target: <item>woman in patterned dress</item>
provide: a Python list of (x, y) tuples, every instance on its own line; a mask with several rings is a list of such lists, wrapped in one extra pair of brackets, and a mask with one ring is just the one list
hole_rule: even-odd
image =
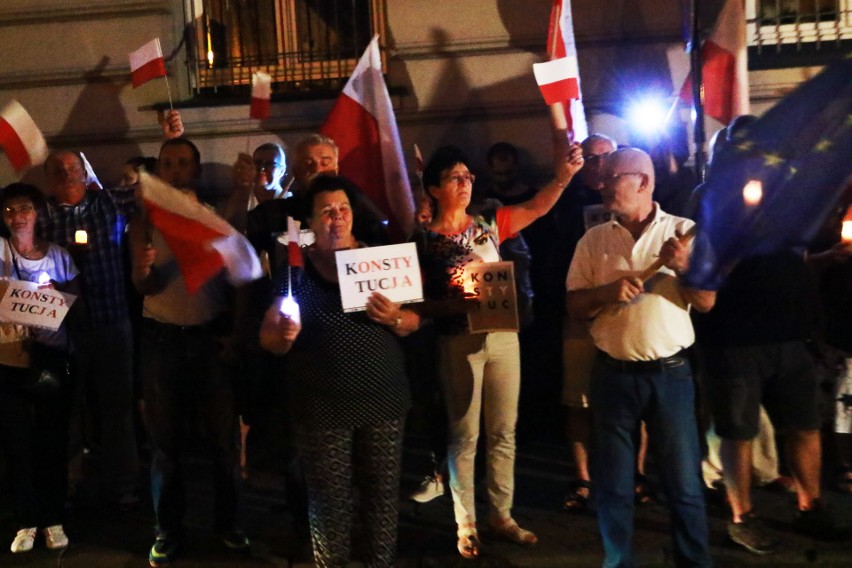
[[(261, 346), (276, 354), (287, 354), (287, 379), (290, 383), (290, 411), (297, 430), (297, 441), (308, 488), (310, 527), (315, 561), (319, 567), (344, 567), (349, 561), (353, 502), (351, 486), (353, 474), (359, 488), (366, 535), (367, 566), (390, 567), (395, 559), (403, 424), (411, 400), (403, 366), (403, 355), (396, 337), (408, 334), (419, 326), (419, 316), (374, 292), (364, 312), (343, 313), (334, 252), (361, 246), (352, 235), (353, 209), (359, 193), (347, 179), (335, 176), (316, 177), (304, 197), (305, 215), (317, 241), (305, 250), (304, 268), (294, 269), (289, 278), (285, 270), (277, 286), (278, 297), (266, 313), (260, 333)], [(299, 304), (302, 319), (282, 314), (279, 305), (290, 293)]]
[(527, 546), (538, 542), (535, 534), (519, 527), (511, 514), (514, 490), (515, 433), (520, 382), (520, 357), (517, 332), (470, 333), (466, 313), (469, 307), (460, 278), (468, 264), (500, 261), (499, 246), (502, 239), (510, 238), (551, 209), (572, 177), (582, 166), (582, 153), (578, 144), (572, 144), (556, 165), (556, 177), (527, 201), (472, 216), (468, 214), (474, 178), (462, 153), (455, 147), (440, 148), (424, 170), (423, 183), (433, 203), (434, 215), (431, 223), (415, 236), (424, 277), (424, 314), (434, 318), (438, 335), (439, 373), (449, 420), (449, 438), (448, 457), (451, 489), (458, 532), (457, 548), (462, 557), (472, 559), (480, 555), (474, 498), (474, 463), (481, 413), (484, 417), (487, 439), (487, 481), (490, 506), (489, 524), (496, 537)]

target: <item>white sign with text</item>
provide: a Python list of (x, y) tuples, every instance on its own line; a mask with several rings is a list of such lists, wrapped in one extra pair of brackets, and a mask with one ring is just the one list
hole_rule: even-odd
[(41, 288), (38, 284), (26, 281), (16, 280), (5, 280), (0, 283), (0, 291), (3, 295), (0, 301), (0, 321), (38, 327), (53, 331), (57, 331), (76, 297), (51, 288)]
[(344, 312), (363, 311), (369, 296), (374, 292), (379, 292), (392, 301), (398, 303), (408, 303), (419, 302), (423, 300), (421, 272), (414, 242), (401, 244), (336, 251), (337, 270), (342, 303)]

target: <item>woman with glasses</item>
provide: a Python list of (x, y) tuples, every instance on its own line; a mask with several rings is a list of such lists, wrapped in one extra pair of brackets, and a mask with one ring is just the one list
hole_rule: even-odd
[[(11, 544), (12, 553), (26, 552), (32, 549), (40, 526), (43, 530), (46, 548), (53, 550), (64, 548), (69, 543), (62, 524), (68, 477), (67, 456), (73, 386), (71, 373), (42, 373), (36, 381), (31, 380), (28, 357), (20, 358), (10, 357), (9, 347), (14, 347), (6, 343), (0, 351), (0, 440), (9, 466), (16, 520), (20, 529)], [(16, 182), (6, 187), (0, 195), (0, 206), (6, 238), (0, 238), (0, 266), (4, 280), (22, 280), (38, 284), (40, 288), (54, 288), (78, 295), (77, 269), (67, 250), (41, 239), (37, 226), (37, 209), (44, 200), (36, 187)], [(67, 327), (64, 322), (56, 332), (33, 327), (26, 327), (29, 336), (24, 344), (36, 342), (68, 353), (71, 345)], [(11, 325), (4, 323), (4, 331)]]
[(434, 215), (430, 223), (415, 234), (424, 280), (424, 317), (434, 318), (438, 335), (439, 373), (448, 411), (449, 427), (448, 461), (460, 556), (475, 559), (480, 550), (474, 501), (474, 461), (479, 430), (480, 414), (484, 413), (487, 442), (487, 479), (490, 508), (489, 525), (496, 536), (518, 544), (529, 545), (536, 543), (538, 538), (531, 532), (520, 528), (511, 515), (514, 487), (515, 432), (520, 382), (520, 357), (517, 332), (469, 333), (467, 314), (476, 304), (466, 299), (459, 277), (468, 264), (500, 261), (499, 243), (514, 235), (550, 210), (583, 162), (580, 146), (574, 143), (557, 163), (556, 177), (528, 201), (471, 216), (467, 212), (471, 197), (474, 175), (470, 173), (465, 156), (457, 148), (449, 146), (439, 149), (424, 170), (423, 183), (433, 204)]

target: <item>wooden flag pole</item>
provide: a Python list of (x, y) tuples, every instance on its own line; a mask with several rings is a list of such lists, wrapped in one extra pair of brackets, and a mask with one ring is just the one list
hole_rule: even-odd
[[(169, 101), (170, 109), (174, 110), (172, 98), (170, 90), (170, 86), (168, 78), (168, 72), (166, 68), (166, 73), (162, 76), (164, 77), (167, 89), (167, 93)], [(159, 53), (162, 54), (162, 50), (159, 38), (160, 37), (156, 38), (157, 46)], [(165, 60), (164, 63), (165, 65)]]
[[(659, 269), (663, 267), (663, 262), (661, 259), (657, 259), (656, 261), (638, 275), (638, 278), (643, 282), (645, 282), (655, 275)], [(681, 244), (686, 244), (693, 239), (696, 233), (696, 227), (694, 224), (685, 234), (681, 235), (678, 239)]]

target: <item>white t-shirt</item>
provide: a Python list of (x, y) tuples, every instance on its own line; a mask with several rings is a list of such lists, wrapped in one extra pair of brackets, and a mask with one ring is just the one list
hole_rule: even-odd
[[(596, 346), (616, 359), (628, 361), (653, 360), (672, 355), (694, 343), (694, 332), (688, 311), (689, 307), (680, 295), (676, 274), (664, 267), (645, 283), (645, 291), (629, 303), (607, 304), (591, 322), (590, 331)], [(626, 276), (639, 274), (656, 261), (663, 243), (678, 231), (683, 234), (694, 224), (691, 220), (667, 214), (654, 203), (654, 218), (635, 242), (629, 231), (615, 220), (591, 228), (579, 241), (567, 276), (566, 285), (568, 291), (593, 288), (607, 284)]]

